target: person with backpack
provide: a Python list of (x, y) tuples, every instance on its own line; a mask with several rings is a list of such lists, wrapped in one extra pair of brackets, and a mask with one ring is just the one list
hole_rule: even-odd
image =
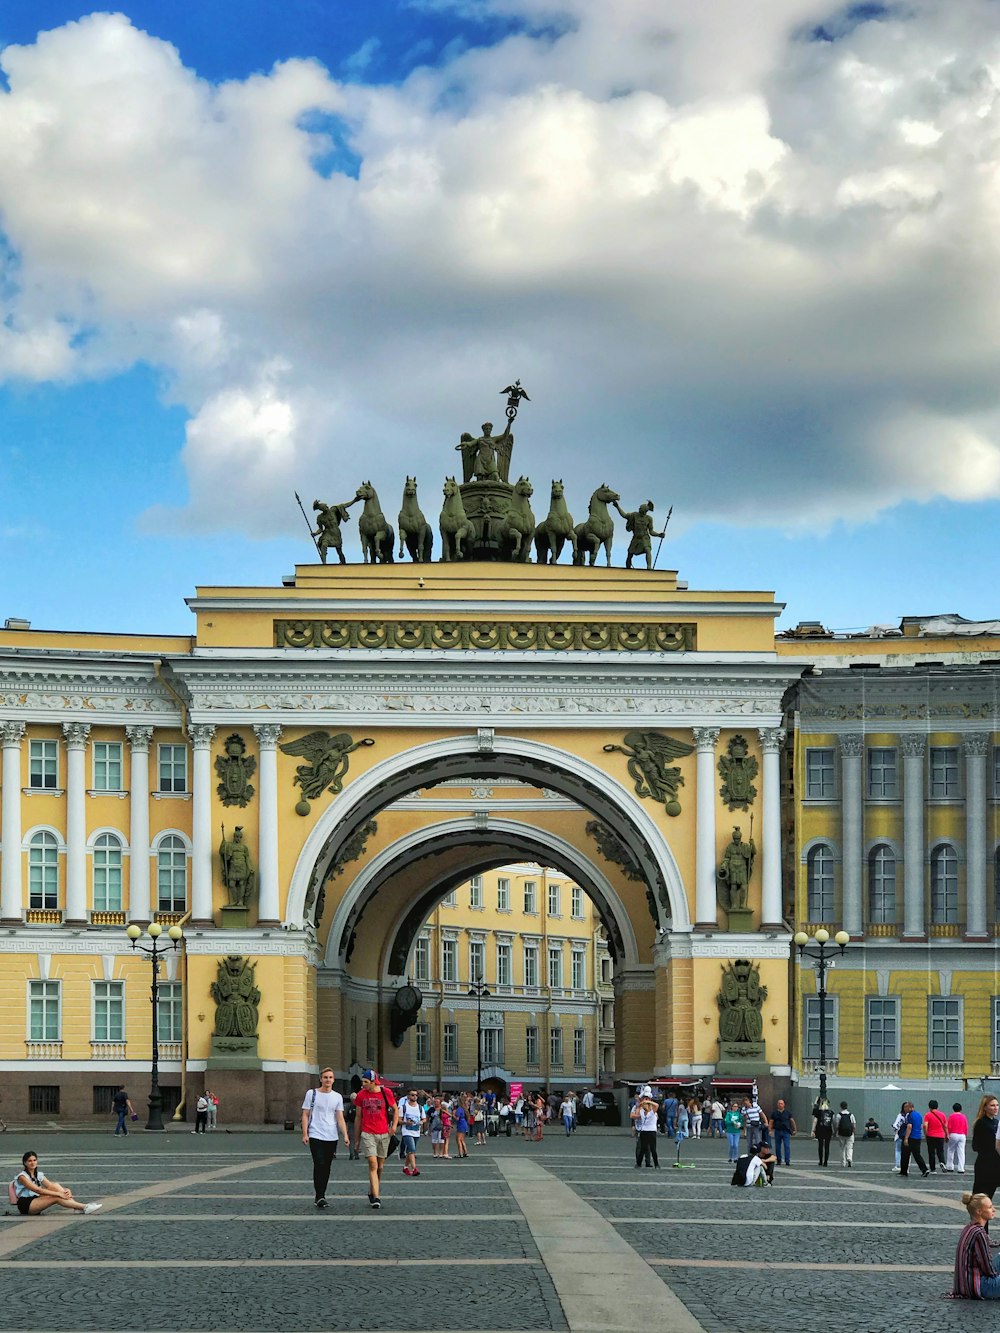
[(936, 1172), (935, 1162), (940, 1164), (942, 1171), (945, 1171), (945, 1149), (948, 1139), (948, 1128), (947, 1119), (940, 1110), (938, 1101), (932, 1098), (928, 1103), (928, 1110), (925, 1115), (923, 1128), (927, 1151), (928, 1164), (931, 1174)]
[(48, 1179), (38, 1166), (38, 1155), (30, 1150), (23, 1154), (22, 1161), (23, 1170), (10, 1182), (8, 1191), (10, 1202), (14, 1204), (21, 1215), (36, 1215), (53, 1206), (58, 1206), (89, 1215), (99, 1211), (103, 1205), (95, 1202), (84, 1204), (73, 1198), (72, 1191), (53, 1180)]
[(362, 1090), (352, 1095), (358, 1113), (354, 1139), (356, 1148), (360, 1148), (367, 1160), (369, 1183), (368, 1200), (371, 1207), (376, 1210), (381, 1208), (380, 1187), (386, 1160), (390, 1150), (390, 1127), (398, 1118), (395, 1099), (391, 1091), (381, 1084), (378, 1072), (369, 1068), (361, 1073)]
[(812, 1110), (813, 1126), (810, 1136), (816, 1139), (818, 1152), (818, 1164), (822, 1167), (828, 1166), (830, 1146), (833, 1134), (833, 1111), (827, 1098), (818, 1098)]
[(839, 1113), (837, 1119), (837, 1133), (842, 1153), (842, 1167), (851, 1168), (853, 1163), (853, 1154), (856, 1130), (856, 1119), (849, 1109), (847, 1101), (841, 1101)]
[(343, 1097), (333, 1089), (335, 1074), (332, 1068), (327, 1067), (321, 1072), (319, 1086), (310, 1090), (303, 1099), (301, 1119), (303, 1143), (309, 1148), (313, 1164), (314, 1203), (317, 1209), (328, 1208), (326, 1193), (332, 1164), (336, 1156), (339, 1138), (348, 1139)]
[(137, 1117), (125, 1087), (119, 1087), (113, 1097), (113, 1110), (118, 1119), (114, 1133), (116, 1137), (120, 1135), (128, 1136), (128, 1117), (135, 1121)]

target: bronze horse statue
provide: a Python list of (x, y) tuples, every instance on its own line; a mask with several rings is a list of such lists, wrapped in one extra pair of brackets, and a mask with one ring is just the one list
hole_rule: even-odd
[(426, 563), (432, 559), (433, 532), (420, 508), (417, 499), (417, 486), (416, 477), (407, 476), (403, 493), (402, 507), (398, 514), (399, 558), (403, 558), (404, 548), (408, 551), (412, 561)]
[(499, 535), (504, 556), (515, 562), (526, 562), (530, 559), (532, 539), (536, 528), (534, 515), (530, 504), (533, 488), (529, 478), (521, 476), (514, 486), (509, 508), (504, 518)]
[(364, 501), (364, 507), (359, 522), (359, 532), (361, 540), (363, 558), (365, 563), (393, 563), (395, 534), (393, 528), (387, 521), (382, 511), (377, 493), (369, 481), (364, 481), (357, 490), (355, 499)]
[(575, 557), (576, 549), (576, 533), (572, 516), (565, 505), (563, 481), (554, 479), (552, 483), (549, 511), (545, 519), (535, 527), (534, 540), (538, 563), (547, 564), (551, 555), (551, 563), (556, 564), (567, 539), (572, 543)]
[(446, 562), (463, 560), (463, 542), (475, 537), (474, 529), (466, 514), (460, 489), (454, 477), (446, 478), (443, 489), (444, 503), (441, 511), (439, 524), (442, 541), (442, 551), (441, 560)]
[(614, 522), (606, 506), (620, 500), (620, 495), (603, 482), (593, 493), (590, 499), (588, 519), (575, 528), (576, 542), (573, 564), (582, 566), (589, 555), (589, 566), (595, 565), (600, 548), (605, 547), (606, 563), (610, 568), (612, 543), (614, 532)]

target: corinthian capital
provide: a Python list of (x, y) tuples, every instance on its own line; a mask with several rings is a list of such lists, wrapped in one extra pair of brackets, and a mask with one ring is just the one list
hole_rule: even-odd
[(275, 749), (282, 733), (282, 727), (278, 724), (253, 724), (253, 730), (258, 740), (261, 750), (271, 750)]
[(787, 736), (784, 728), (760, 728), (758, 733), (763, 753), (779, 753)]
[(720, 732), (720, 728), (704, 727), (694, 727), (692, 731), (697, 752), (714, 751)]
[(130, 742), (132, 752), (136, 754), (143, 753), (148, 753), (153, 733), (153, 728), (149, 726), (129, 725), (126, 729), (126, 734)]
[(66, 722), (62, 724), (62, 729), (68, 750), (80, 750), (85, 748), (91, 729), (90, 724), (78, 722)]
[(966, 756), (983, 757), (988, 753), (991, 738), (989, 733), (979, 732), (977, 733), (968, 733), (963, 737)]
[(906, 733), (901, 736), (901, 746), (904, 757), (915, 758), (920, 758), (924, 756), (926, 747), (926, 738), (924, 734)]
[(4, 747), (13, 746), (19, 746), (25, 734), (26, 724), (21, 721), (2, 721), (0, 725), (0, 742)]
[(846, 757), (858, 758), (862, 755), (864, 748), (864, 736), (860, 734), (845, 734), (840, 737), (840, 746), (842, 755)]
[(204, 724), (191, 724), (188, 729), (189, 737), (194, 748), (199, 749), (210, 748), (216, 729), (214, 725)]

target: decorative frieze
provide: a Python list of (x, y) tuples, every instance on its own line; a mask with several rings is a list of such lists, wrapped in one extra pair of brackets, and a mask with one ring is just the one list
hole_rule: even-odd
[(692, 623), (622, 622), (424, 621), (280, 620), (274, 622), (275, 647), (296, 649), (459, 650), (676, 652), (696, 650), (696, 625)]

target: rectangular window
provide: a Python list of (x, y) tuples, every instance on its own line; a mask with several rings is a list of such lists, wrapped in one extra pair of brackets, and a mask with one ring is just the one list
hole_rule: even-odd
[(500, 1028), (484, 1028), (482, 1032), (483, 1043), (482, 1062), (487, 1065), (502, 1065), (504, 1061), (504, 1031)]
[(530, 987), (537, 987), (539, 983), (539, 951), (537, 945), (524, 945), (524, 985)]
[(602, 957), (601, 962), (601, 981), (603, 985), (610, 985), (612, 982), (612, 965), (610, 957)]
[(417, 1022), (415, 1026), (415, 1059), (418, 1064), (430, 1064), (430, 1030), (428, 1022)]
[(58, 742), (54, 740), (30, 740), (29, 745), (29, 787), (33, 789), (56, 789), (58, 772)]
[(512, 945), (507, 942), (498, 942), (497, 948), (496, 980), (498, 985), (508, 986), (512, 985)]
[(119, 792), (123, 790), (122, 779), (122, 744), (118, 742), (93, 742), (93, 764), (94, 790), (100, 791)]
[(470, 881), (470, 909), (475, 910), (481, 910), (483, 907), (483, 881), (481, 876), (475, 876)]
[(457, 1064), (458, 1032), (457, 1024), (450, 1022), (443, 1025), (443, 1060), (445, 1064)]
[(896, 748), (876, 747), (869, 747), (867, 751), (867, 794), (869, 800), (896, 800), (899, 796), (899, 787), (897, 753)]
[(183, 1016), (182, 987), (180, 982), (160, 982), (157, 992), (158, 1003), (157, 1008), (158, 1041), (163, 1042), (181, 1042), (183, 1038)]
[(573, 1063), (576, 1068), (583, 1068), (586, 1063), (586, 1033), (584, 1028), (576, 1028), (574, 1031), (573, 1044)]
[(550, 1030), (550, 1065), (554, 1067), (561, 1067), (563, 1062), (562, 1037), (562, 1031), (560, 1027), (555, 1027)]
[(572, 989), (584, 989), (586, 985), (586, 952), (579, 949), (572, 949)]
[(425, 934), (417, 938), (414, 956), (414, 973), (416, 981), (428, 982), (430, 978), (430, 940)]
[(441, 973), (443, 982), (457, 983), (458, 977), (457, 952), (457, 940), (451, 939), (443, 939), (441, 943), (441, 952), (442, 966)]
[(560, 946), (550, 946), (548, 952), (548, 986), (557, 988), (563, 986), (563, 952)]
[(584, 897), (582, 889), (576, 885), (571, 888), (571, 914), (574, 919), (583, 919), (584, 913), (583, 899)]
[(93, 983), (94, 989), (94, 1015), (93, 1028), (95, 1041), (110, 1041), (116, 1042), (124, 1040), (124, 983), (120, 981), (98, 981)]
[(819, 799), (830, 800), (835, 798), (835, 757), (833, 748), (810, 748), (805, 751), (805, 794), (807, 799)]
[[(817, 1061), (820, 1059), (820, 1033), (819, 1016), (820, 1004), (819, 997), (813, 996), (804, 998), (804, 1047), (803, 1054), (805, 1059)], [(828, 1061), (837, 1058), (837, 1034), (838, 1030), (837, 1007), (837, 997), (827, 995), (825, 1003), (825, 1056)]]
[(118, 1089), (118, 1085), (92, 1085), (93, 1101), (93, 1114), (98, 1115), (108, 1115), (112, 1113), (114, 1096)]
[(457, 891), (453, 890), (444, 897), (441, 904), (444, 907), (453, 908), (457, 906), (457, 899), (456, 895)]
[(29, 1114), (59, 1114), (60, 1106), (60, 1089), (58, 1085), (29, 1085)]
[(956, 798), (960, 795), (959, 784), (959, 752), (957, 747), (931, 746), (929, 752), (930, 774), (930, 796), (931, 800)]
[(539, 1031), (537, 1026), (527, 1026), (525, 1033), (525, 1056), (527, 1066), (537, 1067), (539, 1063)]
[(537, 912), (537, 887), (535, 881), (525, 881), (523, 889), (524, 913), (528, 915), (535, 915)]
[(962, 1060), (962, 1002), (960, 997), (930, 997), (929, 1004), (928, 1058), (931, 1061), (943, 1061), (956, 1062)]
[(548, 915), (557, 917), (561, 915), (560, 906), (560, 885), (549, 883), (547, 897), (548, 907)]
[(476, 982), (485, 979), (485, 943), (481, 940), (472, 940), (469, 944), (469, 976), (470, 982)]
[(498, 878), (497, 887), (497, 909), (501, 912), (510, 912), (510, 882), (509, 878)]
[(866, 1059), (874, 1061), (893, 1061), (899, 1059), (899, 1017), (900, 1003), (899, 998), (869, 997), (866, 1002)]
[(187, 792), (187, 747), (183, 745), (161, 744), (158, 748), (158, 791), (163, 792)]
[(33, 1041), (58, 1041), (60, 1037), (60, 983), (56, 981), (29, 981), (29, 1039)]

